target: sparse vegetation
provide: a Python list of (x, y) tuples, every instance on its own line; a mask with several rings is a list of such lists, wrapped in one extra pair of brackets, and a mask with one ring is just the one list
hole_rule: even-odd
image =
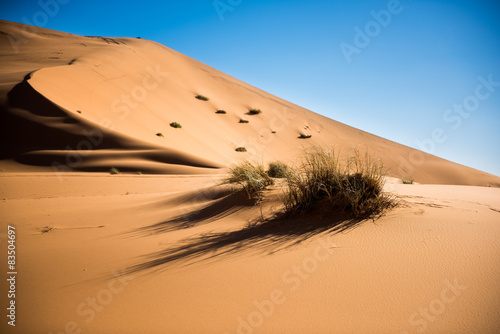
[(172, 122), (171, 124), (170, 122), (170, 126), (174, 128), (182, 128), (182, 125), (176, 122)]
[(112, 167), (111, 169), (110, 167), (109, 173), (113, 175), (119, 174), (120, 173), (118, 169), (114, 167)]
[(157, 133), (156, 136), (160, 137), (164, 137), (162, 133)]
[(269, 168), (267, 172), (268, 175), (273, 178), (285, 178), (290, 173), (290, 169), (288, 165), (283, 162), (279, 161), (269, 162)]
[(229, 170), (229, 178), (224, 182), (229, 183), (236, 183), (241, 185), (250, 199), (258, 200), (262, 199), (263, 192), (266, 187), (273, 184), (273, 181), (270, 176), (266, 173), (262, 164), (252, 163), (246, 160), (238, 164), (231, 166)]
[(56, 229), (54, 226), (46, 226), (41, 228), (40, 227), (40, 232), (43, 234), (50, 232)]
[(196, 95), (195, 98), (203, 101), (208, 101), (209, 99), (209, 98), (203, 95)]
[(301, 135), (297, 138), (303, 139), (307, 139), (312, 137), (312, 135), (300, 134)]
[(217, 109), (216, 114), (226, 114), (227, 112), (223, 110), (218, 110)]
[(239, 123), (249, 123), (249, 121), (248, 120), (240, 119)]
[(240, 152), (247, 152), (247, 149), (244, 147), (239, 147), (235, 149), (235, 151)]
[(410, 179), (402, 179), (402, 183), (405, 184), (413, 184), (414, 182), (414, 180)]
[(137, 176), (138, 175), (142, 175), (142, 171), (136, 171)]
[(290, 215), (307, 213), (320, 206), (330, 210), (340, 210), (359, 218), (381, 213), (383, 210), (392, 206), (392, 201), (389, 196), (382, 191), (384, 180), (384, 173), (382, 163), (374, 161), (367, 155), (361, 157), (358, 151), (341, 164), (338, 157), (332, 151), (328, 151), (321, 148), (316, 148), (307, 152), (300, 170), (296, 169), (286, 175), (287, 187), (283, 199), (286, 213)]
[(272, 134), (276, 134), (277, 132), (273, 130), (272, 133)]
[(262, 113), (263, 112), (259, 109), (253, 108), (249, 110), (248, 114), (251, 115), (257, 115)]
[(77, 113), (83, 113), (79, 110), (76, 110)]

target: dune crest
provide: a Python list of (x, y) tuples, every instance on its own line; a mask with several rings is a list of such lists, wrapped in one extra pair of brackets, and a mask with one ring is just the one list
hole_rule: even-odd
[[(1, 69), (7, 74), (2, 81), (2, 159), (15, 169), (31, 166), (31, 170), (54, 168), (79, 171), (105, 171), (112, 167), (127, 171), (180, 174), (221, 172), (221, 168), (243, 158), (268, 161), (278, 159), (293, 161), (300, 155), (300, 150), (314, 145), (330, 146), (342, 151), (348, 151), (355, 147), (381, 159), (392, 177), (412, 179), (420, 183), (433, 183), (490, 186), (500, 187), (500, 178), (489, 174), (450, 162), (339, 123), (269, 94), (157, 43), (141, 39), (125, 38), (83, 37), (40, 28), (30, 33), (28, 42), (16, 45), (17, 53), (13, 54), (12, 36), (26, 36), (21, 24), (0, 21), (0, 52), (4, 59)], [(208, 97), (207, 101), (195, 99), (198, 94)], [(254, 108), (262, 110), (259, 115), (249, 111)], [(246, 153), (236, 152), (240, 147), (245, 147)], [(183, 128), (169, 126), (174, 122)]]

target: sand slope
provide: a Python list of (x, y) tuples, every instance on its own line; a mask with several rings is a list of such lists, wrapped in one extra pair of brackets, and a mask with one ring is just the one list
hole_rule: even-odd
[[(53, 170), (59, 173), (71, 171), (106, 171), (113, 167), (130, 172), (187, 174), (218, 172), (220, 168), (243, 158), (265, 160), (281, 159), (294, 161), (302, 149), (314, 145), (332, 146), (346, 153), (355, 147), (382, 160), (392, 177), (411, 178), (420, 183), (431, 183), (494, 186), (500, 186), (500, 178), (438, 158), (350, 127), (319, 115), (262, 91), (159, 44), (146, 40), (125, 38), (84, 37), (2, 21), (0, 25), (1, 86), (2, 169), (32, 171)], [(259, 115), (247, 115), (249, 108), (260, 108), (263, 112)], [(201, 101), (194, 98), (198, 93), (210, 97), (209, 101)], [(180, 122), (182, 129), (169, 127), (170, 122)], [(234, 152), (237, 147), (246, 147), (247, 153)], [(228, 114), (215, 114), (217, 109), (224, 109)], [(308, 139), (299, 139), (300, 134), (313, 136)], [(250, 123), (238, 123), (243, 118)]]

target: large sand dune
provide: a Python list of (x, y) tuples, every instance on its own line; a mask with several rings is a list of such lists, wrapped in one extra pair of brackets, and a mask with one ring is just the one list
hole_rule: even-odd
[[(58, 170), (93, 171), (107, 171), (113, 166), (125, 171), (139, 171), (149, 173), (208, 173), (242, 158), (265, 160), (277, 159), (294, 160), (300, 152), (300, 148), (313, 145), (332, 146), (341, 151), (348, 151), (353, 147), (364, 150), (383, 161), (391, 176), (409, 178), (421, 183), (500, 186), (500, 178), (446, 161), (331, 120), (264, 92), (159, 44), (142, 39), (120, 38), (82, 37), (39, 28), (33, 33), (21, 25), (2, 21), (0, 27), (3, 33), (0, 45), (2, 60), (2, 156), (25, 166), (48, 167)], [(261, 115), (247, 115), (250, 108), (262, 109)], [(210, 97), (209, 102), (195, 99), (197, 93)], [(183, 129), (169, 127), (170, 122), (179, 122)], [(249, 151), (243, 154), (234, 151), (238, 147), (244, 147)], [(17, 52), (13, 53), (12, 41), (18, 41)], [(299, 139), (300, 134), (311, 135), (310, 139)], [(226, 110), (227, 114), (215, 114), (218, 109)], [(246, 119), (250, 123), (239, 123), (240, 119)]]
[[(439, 333), (500, 333), (500, 306), (500, 178), (432, 156), (331, 120), (260, 90), (154, 42), (139, 39), (85, 37), (0, 20), (0, 204), (2, 263), (7, 263), (7, 225), (15, 226), (17, 239), (16, 327), (9, 326), (2, 311), (1, 333), (331, 333), (388, 334)], [(352, 221), (337, 217), (306, 216), (289, 220), (264, 220), (282, 208), (280, 182), (267, 191), (262, 205), (251, 205), (246, 198), (220, 184), (230, 163), (243, 159), (296, 161), (304, 149), (317, 144), (348, 153), (353, 147), (381, 159), (390, 172), (385, 189), (396, 196), (401, 205), (375, 220)], [(0, 286), (4, 306), (9, 285), (5, 279)], [(249, 108), (261, 108), (261, 115), (248, 115)], [(401, 178), (413, 179), (420, 184), (401, 184)], [(207, 101), (195, 99), (197, 93), (211, 98)], [(125, 173), (109, 175), (112, 166)], [(247, 153), (235, 152), (236, 147), (247, 147)], [(171, 122), (181, 123), (181, 129), (170, 127)], [(300, 134), (311, 135), (310, 139), (299, 139)], [(215, 114), (221, 108), (228, 113)]]

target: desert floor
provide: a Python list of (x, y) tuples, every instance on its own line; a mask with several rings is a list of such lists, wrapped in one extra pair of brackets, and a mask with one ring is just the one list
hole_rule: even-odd
[(16, 227), (18, 256), (18, 316), (15, 333), (347, 333), (496, 333), (500, 327), (500, 265), (500, 189), (468, 186), (400, 184), (393, 178), (384, 187), (397, 196), (400, 205), (379, 219), (360, 222), (345, 231), (335, 232), (328, 227), (336, 217), (322, 219), (311, 217), (296, 221), (251, 224), (279, 209), (279, 185), (267, 192), (265, 205), (252, 206), (220, 184), (222, 175), (172, 176), (121, 175), (73, 173), (57, 176), (53, 173), (3, 173), (0, 177), (0, 208), (4, 221)]

